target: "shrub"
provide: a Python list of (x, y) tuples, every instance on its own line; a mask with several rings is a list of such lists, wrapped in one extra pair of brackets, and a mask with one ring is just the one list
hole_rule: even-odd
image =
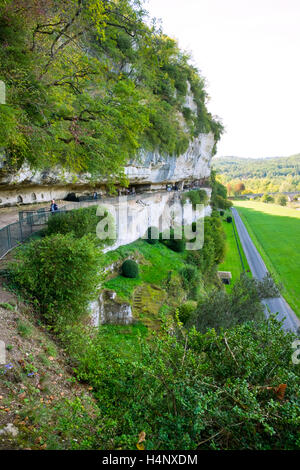
[(232, 223), (232, 217), (231, 216), (227, 216), (226, 220), (228, 223)]
[(285, 195), (281, 194), (282, 195), (278, 195), (276, 199), (276, 203), (282, 206), (286, 206), (287, 204), (287, 197)]
[[(98, 206), (91, 206), (89, 207), (76, 209), (69, 211), (56, 213), (49, 217), (46, 235), (50, 235), (58, 233), (64, 234), (73, 233), (76, 238), (80, 238), (86, 235), (91, 234), (96, 237), (96, 229), (99, 222), (106, 217), (111, 217), (106, 209), (103, 216), (98, 216), (97, 213)], [(97, 244), (108, 244), (113, 243), (113, 240), (106, 239), (100, 241), (97, 237)], [(109, 221), (112, 225), (112, 220)]]
[(150, 244), (154, 244), (158, 243), (160, 234), (159, 235), (159, 231), (157, 227), (149, 227), (147, 231), (147, 242)]
[(224, 211), (222, 209), (220, 212), (220, 216), (223, 217), (224, 215)]
[(221, 220), (218, 215), (210, 217), (206, 217), (204, 223), (204, 244), (201, 250), (190, 251), (187, 255), (187, 262), (197, 266), (201, 271), (203, 273), (210, 270), (224, 259), (226, 247), (225, 236)]
[(195, 311), (197, 306), (197, 303), (194, 301), (190, 300), (186, 302), (179, 306), (178, 311), (178, 316), (180, 321), (184, 324), (190, 319), (192, 315)]
[(223, 329), (231, 328), (239, 324), (249, 321), (260, 322), (264, 317), (264, 305), (260, 302), (265, 298), (270, 298), (277, 297), (279, 293), (278, 287), (270, 276), (266, 276), (262, 281), (249, 277), (245, 274), (242, 274), (239, 280), (235, 283), (230, 293), (223, 290), (215, 289), (208, 293), (207, 297), (199, 302), (194, 317), (191, 321), (198, 331), (205, 333), (209, 328), (213, 328), (217, 331)]
[(170, 240), (169, 248), (176, 252), (181, 253), (185, 251), (186, 241), (182, 239), (180, 240), (172, 239), (174, 240)]
[[(89, 428), (98, 430), (98, 448), (109, 441), (109, 448), (136, 449), (137, 429), (143, 429), (146, 434), (145, 449), (218, 449), (295, 449), (299, 447), (299, 367), (291, 364), (292, 346), (295, 337), (282, 330), (280, 324), (271, 318), (257, 325), (248, 322), (219, 334), (212, 330), (203, 335), (194, 329), (184, 332), (184, 336), (167, 334), (168, 324), (150, 339), (142, 337), (134, 354), (129, 355), (124, 343), (107, 341), (105, 334), (98, 333), (93, 341), (79, 329), (72, 351), (72, 360), (78, 364), (76, 371), (77, 377), (92, 386), (100, 413), (99, 421)], [(287, 383), (284, 400), (277, 391), (279, 385)], [(103, 414), (106, 420), (103, 426)]]
[(51, 235), (57, 233), (65, 234), (73, 232), (75, 237), (79, 238), (90, 233), (96, 233), (96, 227), (98, 220), (96, 213), (97, 209), (97, 205), (85, 208), (81, 208), (63, 212), (59, 212), (50, 216), (48, 222), (47, 235)]
[(207, 205), (208, 201), (208, 196), (205, 190), (199, 190), (192, 190), (187, 192), (183, 194), (182, 199), (182, 204), (185, 204), (188, 199), (192, 204), (195, 209), (197, 204), (202, 204)]
[(201, 278), (200, 280), (200, 275), (199, 271), (195, 265), (187, 265), (180, 270), (180, 274), (182, 278), (182, 283), (185, 290), (190, 292), (194, 290), (199, 285)]
[(175, 239), (175, 232), (173, 228), (171, 228), (169, 233), (168, 234), (170, 238), (166, 239), (165, 236), (168, 236), (164, 232), (159, 234), (159, 240), (166, 246), (170, 249), (176, 252), (184, 252), (185, 250), (186, 242), (184, 236), (183, 230), (181, 230), (181, 234), (182, 238), (180, 239)]
[(124, 277), (131, 278), (137, 278), (139, 274), (139, 271), (138, 266), (136, 262), (132, 260), (126, 260), (122, 265), (122, 274)]
[(266, 193), (262, 196), (261, 201), (261, 202), (268, 203), (274, 203), (274, 198), (267, 193)]
[(27, 244), (21, 247), (16, 254), (17, 262), (10, 265), (11, 274), (14, 282), (39, 304), (40, 310), (50, 324), (55, 325), (62, 323), (71, 323), (82, 317), (86, 313), (88, 303), (93, 297), (99, 282), (98, 267), (99, 251), (90, 237), (84, 237), (77, 239), (71, 234), (65, 235), (57, 234)]
[(220, 209), (224, 209), (225, 210), (230, 208), (231, 206), (232, 208), (232, 203), (230, 200), (226, 199), (219, 195), (216, 195), (215, 198), (215, 206)]

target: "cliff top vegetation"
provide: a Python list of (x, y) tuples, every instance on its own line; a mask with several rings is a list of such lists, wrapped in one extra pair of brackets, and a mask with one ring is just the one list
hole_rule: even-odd
[[(220, 137), (223, 128), (219, 120), (209, 113), (206, 106), (207, 96), (204, 79), (196, 68), (189, 64), (190, 57), (180, 50), (176, 42), (164, 34), (153, 21), (150, 26), (142, 2), (138, 0), (103, 1), (93, 0), (15, 0), (0, 0), (0, 79), (6, 84), (6, 104), (0, 107), (0, 148), (4, 148), (7, 168), (12, 171), (26, 162), (33, 168), (49, 168), (57, 165), (75, 173), (88, 172), (95, 177), (99, 175), (113, 182), (117, 178), (122, 180), (124, 164), (141, 150), (158, 150), (163, 154), (178, 155), (186, 150), (191, 139), (201, 133), (213, 132), (216, 142)], [(193, 97), (195, 107), (189, 106), (186, 98), (190, 92)]]

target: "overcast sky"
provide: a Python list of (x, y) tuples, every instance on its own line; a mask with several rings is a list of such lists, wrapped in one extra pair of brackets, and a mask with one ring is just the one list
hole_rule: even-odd
[(180, 47), (192, 53), (194, 63), (206, 78), (208, 83), (208, 92), (211, 98), (208, 107), (211, 112), (221, 117), (226, 130), (218, 147), (218, 156), (229, 155), (246, 157), (286, 156), (300, 152), (300, 0), (146, 0), (145, 6), (152, 16), (161, 18), (164, 32), (179, 41)]

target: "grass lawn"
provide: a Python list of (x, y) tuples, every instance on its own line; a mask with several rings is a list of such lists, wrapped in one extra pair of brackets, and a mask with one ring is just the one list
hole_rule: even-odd
[(246, 226), (251, 237), (262, 257), (268, 269), (273, 275), (278, 280), (283, 284), (284, 288), (283, 294), (287, 301), (294, 310), (296, 314), (300, 317), (300, 226), (300, 212), (294, 209), (273, 204), (266, 204), (261, 202), (243, 201), (235, 201), (234, 205), (238, 210)]
[[(238, 250), (233, 228), (234, 219), (232, 223), (227, 223), (226, 219), (227, 215), (231, 215), (230, 210), (225, 215), (223, 221), (223, 226), (226, 236), (226, 243), (227, 247), (226, 256), (224, 262), (219, 265), (218, 268), (219, 271), (230, 271), (232, 275), (232, 280), (230, 285), (226, 286), (226, 290), (231, 290), (233, 285), (240, 277), (240, 275), (243, 271), (242, 263), (240, 257)], [(238, 235), (236, 230), (237, 236), (241, 254), (245, 270), (249, 270), (249, 266), (239, 239)]]
[(114, 348), (118, 351), (124, 356), (128, 358), (132, 358), (136, 357), (139, 350), (139, 337), (147, 337), (148, 333), (147, 327), (142, 324), (139, 323), (131, 325), (102, 325), (99, 329), (99, 333), (105, 342), (107, 342), (112, 345), (114, 345)]

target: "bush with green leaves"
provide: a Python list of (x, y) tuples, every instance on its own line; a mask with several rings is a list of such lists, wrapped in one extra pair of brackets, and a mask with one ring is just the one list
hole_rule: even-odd
[[(50, 235), (58, 233), (64, 234), (73, 233), (77, 239), (89, 234), (96, 236), (96, 229), (99, 222), (106, 218), (113, 227), (114, 223), (111, 216), (107, 210), (103, 209), (103, 216), (98, 216), (97, 214), (98, 206), (91, 206), (89, 207), (76, 209), (69, 211), (55, 213), (49, 217), (46, 235)], [(108, 238), (100, 241), (97, 237), (97, 245), (112, 244), (114, 241)]]
[(204, 243), (202, 249), (199, 250), (189, 251), (187, 255), (187, 259), (188, 263), (196, 265), (202, 273), (209, 271), (222, 261), (224, 258), (226, 250), (226, 245), (224, 229), (223, 230), (222, 222), (218, 214), (210, 217), (205, 217), (204, 222)]
[[(194, 329), (188, 331), (178, 328), (177, 335), (169, 335), (167, 324), (163, 323), (164, 328), (157, 334), (152, 335), (151, 341), (141, 337), (135, 355), (129, 355), (114, 343), (109, 343), (101, 331), (92, 337), (84, 334), (81, 327), (73, 335), (73, 343), (66, 346), (75, 364), (77, 377), (92, 386), (100, 413), (105, 419), (101, 427), (101, 444), (110, 449), (136, 449), (137, 431), (141, 429), (146, 433), (145, 449), (150, 450), (205, 450), (254, 449), (258, 450), (299, 448), (299, 388), (300, 368), (291, 362), (293, 335), (285, 333), (277, 321), (271, 318), (258, 324), (248, 322), (218, 334), (213, 329), (202, 335)], [(281, 384), (287, 384), (284, 397), (279, 393)]]
[(185, 192), (182, 196), (182, 204), (184, 204), (188, 201), (190, 201), (194, 209), (195, 209), (197, 204), (200, 204), (207, 205), (209, 199), (206, 191), (204, 190), (200, 189), (198, 190), (191, 190), (187, 192)]
[(186, 324), (189, 319), (191, 318), (195, 311), (197, 307), (197, 302), (196, 302), (192, 300), (188, 300), (178, 307), (178, 317), (181, 323)]
[(260, 322), (264, 317), (264, 305), (260, 302), (265, 298), (270, 298), (279, 296), (279, 290), (277, 285), (269, 275), (260, 281), (254, 278), (250, 278), (246, 274), (242, 274), (239, 280), (233, 286), (232, 290), (228, 293), (226, 290), (214, 289), (207, 294), (206, 298), (202, 298), (199, 302), (194, 315), (190, 320), (190, 325), (194, 325), (196, 329), (204, 333), (210, 328), (213, 328), (219, 332), (222, 328), (227, 329), (239, 324), (249, 321)]
[(231, 216), (227, 216), (226, 220), (228, 224), (229, 223), (232, 223), (232, 217)]
[(133, 260), (127, 260), (122, 263), (121, 271), (123, 276), (129, 278), (137, 278), (139, 274), (138, 264)]
[(176, 252), (181, 253), (183, 253), (185, 250), (186, 243), (184, 239), (178, 239), (180, 240), (175, 239), (171, 239), (173, 240), (170, 240), (169, 248)]
[[(163, 232), (159, 234), (159, 241), (172, 250), (179, 253), (183, 253), (185, 251), (186, 245), (186, 241), (184, 235), (183, 227), (182, 226), (179, 230), (180, 233), (176, 233), (177, 229), (176, 232), (172, 227), (169, 231)], [(177, 238), (175, 237), (179, 236), (182, 238)]]
[(180, 274), (182, 278), (182, 283), (183, 287), (190, 297), (195, 298), (197, 297), (197, 292), (201, 282), (201, 276), (200, 272), (197, 267), (193, 264), (187, 264), (180, 270)]
[(148, 228), (147, 233), (147, 241), (149, 244), (153, 244), (153, 245), (159, 242), (159, 230), (157, 227), (153, 226), (152, 226)]
[(287, 205), (287, 201), (288, 201), (286, 196), (283, 194), (279, 194), (276, 198), (276, 203), (282, 206), (286, 206)]
[(231, 201), (222, 197), (223, 196), (217, 195), (216, 195), (214, 200), (215, 204), (215, 207), (219, 209), (223, 209), (225, 210), (229, 209), (233, 205)]
[(79, 321), (87, 312), (88, 303), (93, 299), (100, 281), (98, 273), (99, 269), (100, 253), (91, 237), (87, 236), (78, 239), (71, 234), (64, 235), (57, 234), (25, 244), (16, 252), (16, 261), (10, 265), (10, 274), (15, 284), (25, 292), (32, 300), (36, 301), (42, 314), (51, 325), (57, 325)]
[(265, 193), (261, 198), (261, 202), (268, 203), (274, 203), (274, 198), (270, 195), (267, 193)]
[(224, 211), (222, 210), (220, 210), (220, 216), (223, 217), (224, 215)]

